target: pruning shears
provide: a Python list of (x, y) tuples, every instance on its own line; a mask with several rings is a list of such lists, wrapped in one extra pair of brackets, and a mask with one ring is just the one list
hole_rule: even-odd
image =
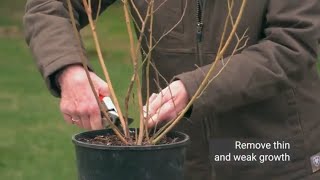
[[(99, 95), (99, 99), (105, 106), (108, 112), (110, 118), (113, 123), (119, 128), (121, 127), (121, 124), (118, 112), (110, 97), (106, 97), (106, 96)], [(128, 125), (132, 124), (133, 120), (133, 119), (128, 117)], [(110, 128), (110, 124), (107, 123), (103, 126), (105, 126), (105, 128)], [(104, 118), (103, 116), (102, 118)]]

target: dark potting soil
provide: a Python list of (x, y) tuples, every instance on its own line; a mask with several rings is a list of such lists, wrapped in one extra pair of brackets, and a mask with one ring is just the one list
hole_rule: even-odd
[[(86, 143), (102, 145), (113, 146), (128, 146), (128, 145), (124, 144), (116, 135), (100, 135), (93, 138), (80, 138), (79, 140)], [(172, 138), (167, 136), (165, 136), (159, 141), (158, 145), (163, 144), (170, 144), (178, 141), (180, 139), (176, 138)], [(135, 139), (136, 139), (134, 134), (132, 134), (131, 141), (132, 142), (129, 142), (129, 147), (131, 144), (131, 146), (136, 145), (135, 143)], [(142, 145), (150, 145), (147, 139), (144, 139), (142, 143)]]

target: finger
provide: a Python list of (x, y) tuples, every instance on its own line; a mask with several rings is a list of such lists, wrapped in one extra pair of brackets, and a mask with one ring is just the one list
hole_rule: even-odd
[(157, 111), (148, 121), (148, 126), (149, 128), (153, 127), (158, 124), (164, 121), (172, 120), (172, 119), (176, 117), (175, 109), (172, 101), (168, 101), (168, 102), (162, 105)]
[(155, 98), (149, 105), (149, 112), (148, 114), (152, 116), (153, 115), (157, 112), (160, 107), (170, 99), (171, 99), (171, 98), (170, 94), (159, 93)]
[(83, 124), (82, 124), (80, 115), (77, 115), (80, 113), (75, 110), (75, 106), (68, 104), (64, 103), (66, 102), (61, 102), (60, 108), (61, 106), (61, 111), (63, 114), (63, 116), (66, 122), (70, 124), (74, 124), (78, 126), (79, 128), (83, 128)]
[(97, 78), (97, 89), (99, 94), (105, 96), (110, 96), (110, 93), (108, 85), (106, 82), (99, 78)]
[(71, 103), (65, 103), (69, 101), (61, 101), (60, 104), (60, 109), (62, 113), (64, 120), (69, 124), (75, 124), (81, 128), (82, 126), (79, 116), (77, 116), (75, 111), (71, 109), (74, 109), (74, 106), (72, 105), (69, 104)]
[(147, 105), (143, 106), (143, 117), (146, 118), (147, 118), (148, 114), (147, 107), (145, 106)]
[(74, 124), (78, 126), (79, 128), (83, 128), (83, 127), (80, 116), (76, 115), (74, 115), (73, 117), (72, 115), (71, 121), (72, 119), (72, 124)]
[(155, 114), (156, 110), (155, 110), (151, 107), (149, 106), (147, 110), (147, 105), (146, 105), (144, 106), (143, 107), (143, 111), (144, 115), (143, 113), (145, 119), (146, 118), (151, 116)]
[[(149, 98), (147, 103), (144, 107), (143, 105), (144, 118), (148, 118), (147, 117), (149, 113), (149, 117), (151, 115), (150, 110), (150, 106), (149, 105), (155, 100), (158, 95), (159, 94), (153, 93)], [(149, 109), (148, 111), (147, 109), (147, 105)]]
[(72, 117), (70, 115), (66, 114), (63, 113), (63, 117), (65, 121), (69, 124), (73, 124)]
[(73, 120), (72, 124), (78, 126), (79, 128), (83, 128), (81, 120)]
[(98, 109), (97, 107), (95, 110), (94, 109), (90, 115), (89, 119), (91, 126), (92, 129), (95, 130), (101, 129), (103, 128), (102, 123), (101, 115), (99, 110)]
[(145, 119), (146, 118), (147, 118), (153, 115), (155, 115), (153, 114), (157, 111), (155, 110), (149, 105), (148, 109), (147, 110), (147, 105), (146, 105), (144, 106), (143, 107), (143, 111), (144, 115), (143, 113)]
[(89, 130), (91, 130), (92, 129), (90, 121), (89, 116), (88, 114), (84, 115), (85, 114), (81, 115), (80, 120), (81, 118), (81, 122), (82, 128)]
[(88, 106), (84, 104), (80, 104), (82, 105), (77, 106), (77, 109), (76, 114), (79, 114), (79, 118), (81, 121), (82, 128), (84, 128), (90, 130), (91, 128), (91, 126), (89, 117), (89, 113)]
[(63, 117), (66, 122), (71, 124), (72, 123), (72, 119), (71, 121), (72, 117), (70, 111), (67, 110), (69, 109), (66, 102), (61, 99), (60, 102), (60, 112), (61, 112)]
[(157, 116), (156, 118), (157, 115), (157, 114), (148, 119), (147, 124), (147, 126), (148, 128), (152, 128), (158, 125)]
[(147, 124), (148, 128), (152, 128), (156, 126), (160, 123), (159, 118), (159, 113), (155, 113), (153, 116), (148, 119)]
[(156, 98), (158, 95), (159, 94), (154, 93), (150, 96), (149, 100), (149, 104), (153, 102)]
[(98, 87), (98, 91), (99, 95), (101, 95), (105, 97), (110, 96), (110, 94), (107, 84), (104, 85), (106, 86), (99, 88)]

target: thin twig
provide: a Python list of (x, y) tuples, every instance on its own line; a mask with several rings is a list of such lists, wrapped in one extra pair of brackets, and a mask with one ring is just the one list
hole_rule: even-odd
[(105, 65), (104, 60), (101, 49), (98, 36), (96, 32), (96, 27), (95, 29), (94, 22), (92, 16), (92, 9), (90, 9), (88, 4), (86, 0), (83, 0), (83, 2), (88, 18), (92, 33), (95, 44), (98, 57), (100, 63), (105, 77), (108, 84), (109, 89), (111, 96), (112, 99), (118, 111), (120, 121), (126, 138), (130, 137), (129, 136), (129, 131), (127, 125), (127, 124), (124, 120), (124, 118), (122, 112), (120, 108), (119, 103), (114, 90), (107, 68)]
[(144, 134), (144, 126), (143, 106), (141, 90), (141, 84), (138, 72), (139, 73), (138, 68), (139, 70), (138, 61), (138, 56), (141, 45), (142, 40), (144, 31), (146, 26), (146, 24), (150, 15), (150, 4), (148, 7), (147, 13), (142, 25), (142, 27), (140, 35), (136, 49), (133, 48), (135, 48), (133, 38), (133, 32), (131, 28), (131, 26), (129, 14), (129, 7), (128, 0), (123, 0), (125, 16), (127, 24), (127, 27), (130, 39), (130, 49), (131, 58), (133, 62), (134, 69), (134, 73), (133, 77), (129, 86), (129, 91), (128, 89), (127, 97), (131, 96), (130, 95), (133, 84), (136, 82), (138, 98), (140, 117), (139, 136), (137, 141), (137, 145), (141, 145), (143, 140)]
[(98, 0), (98, 7), (95, 19), (95, 27), (98, 21), (99, 16), (101, 11), (101, 0)]
[[(135, 11), (135, 12), (138, 16), (139, 20), (140, 20), (142, 24), (143, 20), (143, 19), (140, 13), (135, 4), (133, 0), (130, 0), (132, 6)], [(124, 0), (123, 1), (124, 3)]]
[[(152, 52), (148, 53), (148, 58), (146, 66), (146, 84), (147, 92), (146, 107), (147, 111), (146, 113), (148, 116), (149, 110), (149, 106), (150, 88), (150, 66), (152, 54)], [(150, 16), (149, 37), (149, 46), (147, 47), (152, 47), (153, 41), (153, 29), (154, 17), (154, 13), (151, 13)], [(149, 141), (149, 131), (147, 126), (145, 122), (145, 130), (147, 141)], [(150, 4), (151, 8), (151, 10), (149, 11), (153, 12), (154, 8), (154, 0), (151, 0)]]
[[(226, 62), (216, 75), (210, 79), (208, 83), (204, 89), (206, 89), (210, 83), (218, 77), (223, 71), (227, 66), (232, 59), (233, 56), (239, 51), (245, 47), (246, 47), (248, 39), (247, 39), (245, 34), (246, 32), (245, 30), (245, 32), (241, 38), (240, 37), (238, 42), (237, 40), (237, 42), (234, 49), (233, 50), (230, 56), (228, 57)], [(242, 42), (243, 39), (246, 39), (244, 43), (241, 47), (239, 47), (241, 42)], [(198, 95), (201, 96), (201, 95), (202, 94)]]
[[(80, 53), (82, 63), (85, 69), (86, 75), (88, 79), (90, 86), (91, 89), (99, 106), (100, 109), (106, 118), (108, 125), (109, 123), (111, 128), (117, 136), (123, 143), (128, 144), (124, 137), (119, 130), (113, 123), (110, 118), (105, 107), (100, 103), (99, 99), (94, 87), (89, 71), (86, 59), (83, 54), (82, 52), (81, 55)], [(68, 5), (68, 10), (75, 36), (76, 36), (79, 46), (81, 46), (81, 41), (79, 32), (77, 28), (74, 16), (72, 4), (70, 0), (67, 1)]]

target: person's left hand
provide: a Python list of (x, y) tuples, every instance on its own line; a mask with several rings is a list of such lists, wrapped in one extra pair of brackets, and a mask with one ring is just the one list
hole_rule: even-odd
[(149, 128), (153, 127), (158, 124), (164, 121), (168, 121), (172, 120), (177, 117), (180, 112), (185, 108), (189, 100), (188, 94), (185, 87), (181, 81), (177, 79), (177, 81), (172, 82), (169, 86), (164, 89), (158, 94), (152, 94), (149, 99), (149, 109), (147, 112), (146, 108), (146, 104), (144, 107), (145, 116), (147, 117), (147, 124)]

